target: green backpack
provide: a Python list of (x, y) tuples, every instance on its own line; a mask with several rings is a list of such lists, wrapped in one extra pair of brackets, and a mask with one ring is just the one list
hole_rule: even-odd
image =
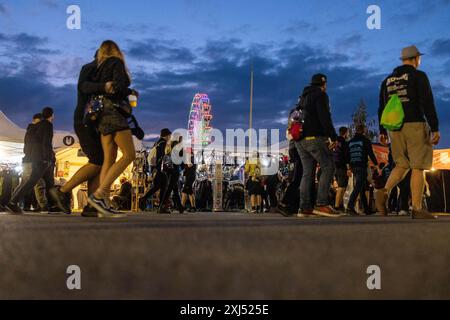
[(399, 130), (402, 128), (405, 116), (403, 106), (401, 101), (397, 94), (394, 94), (389, 100), (382, 114), (381, 119), (381, 125), (386, 129), (390, 131), (394, 131)]

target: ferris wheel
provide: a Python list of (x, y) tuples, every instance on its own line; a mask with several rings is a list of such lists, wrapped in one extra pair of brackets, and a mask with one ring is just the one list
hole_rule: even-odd
[(206, 94), (196, 93), (191, 105), (188, 126), (189, 141), (194, 145), (201, 145), (205, 146), (211, 143), (211, 137), (210, 133), (212, 128), (210, 123), (213, 117), (212, 114), (212, 107), (208, 95)]

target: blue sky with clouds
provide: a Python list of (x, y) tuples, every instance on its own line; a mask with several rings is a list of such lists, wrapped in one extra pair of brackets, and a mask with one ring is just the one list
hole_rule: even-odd
[[(421, 69), (428, 73), (434, 90), (444, 140), (440, 147), (450, 147), (450, 0), (422, 1), (367, 1), (227, 0), (132, 0), (126, 1), (0, 0), (0, 108), (12, 119), (24, 127), (32, 114), (46, 105), (53, 105), (58, 113), (56, 128), (70, 130), (73, 111), (76, 101), (76, 83), (81, 66), (89, 61), (102, 40), (111, 39), (117, 41), (125, 52), (133, 78), (133, 86), (142, 93), (137, 115), (147, 134), (157, 134), (162, 126), (173, 128), (186, 127), (190, 103), (196, 91), (209, 93), (213, 106), (213, 126), (220, 129), (246, 127), (248, 122), (249, 88), (249, 73), (252, 63), (255, 70), (255, 90), (254, 123), (259, 128), (283, 128), (286, 114), (313, 73), (322, 72), (329, 76), (329, 92), (335, 125), (349, 124), (351, 115), (361, 99), (365, 100), (371, 116), (376, 114), (379, 86), (384, 77), (399, 63), (398, 57), (403, 46), (415, 44), (426, 53)], [(66, 26), (66, 7), (75, 3), (81, 7), (82, 30), (68, 30)], [(382, 30), (367, 30), (367, 8), (371, 3), (381, 6)]]

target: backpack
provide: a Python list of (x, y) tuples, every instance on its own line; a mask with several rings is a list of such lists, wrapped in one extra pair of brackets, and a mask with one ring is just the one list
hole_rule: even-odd
[(161, 142), (159, 143), (155, 143), (155, 144), (150, 151), (150, 152), (147, 159), (150, 166), (153, 167), (157, 167), (157, 161), (158, 163), (157, 154), (157, 149), (161, 143)]
[(288, 140), (299, 141), (303, 138), (303, 128), (305, 116), (304, 107), (305, 98), (301, 97), (299, 102), (295, 109), (290, 113), (288, 120), (287, 136)]
[(380, 124), (386, 129), (390, 131), (394, 131), (399, 130), (402, 128), (405, 115), (402, 103), (398, 95), (394, 94), (389, 100), (382, 114)]
[(174, 168), (174, 164), (173, 162), (170, 154), (166, 154), (162, 159), (162, 171), (166, 171), (170, 170)]

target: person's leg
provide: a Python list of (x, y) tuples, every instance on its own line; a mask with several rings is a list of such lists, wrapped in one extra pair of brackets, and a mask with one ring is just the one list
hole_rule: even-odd
[(313, 181), (312, 178), (314, 173), (316, 169), (315, 166), (315, 162), (312, 156), (305, 149), (303, 145), (303, 141), (299, 141), (301, 142), (296, 142), (296, 146), (300, 156), (302, 164), (303, 170), (303, 174), (300, 185), (300, 205), (299, 210), (305, 211), (306, 210), (313, 210), (313, 205), (311, 201), (311, 193), (312, 193), (311, 189)]
[(46, 194), (46, 190), (45, 183), (43, 179), (39, 179), (35, 185), (33, 189), (34, 189), (35, 196), (40, 209), (46, 209), (48, 206), (48, 199)]
[(423, 200), (423, 195), (425, 182), (424, 171), (422, 170), (414, 169), (412, 170), (411, 181), (411, 188), (412, 206), (414, 211), (421, 211), (422, 209), (423, 203), (422, 198)]
[(190, 195), (189, 194), (189, 199), (191, 204), (191, 208), (194, 209), (196, 209), (195, 199), (194, 194)]
[(319, 180), (317, 196), (317, 206), (320, 207), (328, 206), (330, 204), (329, 193), (334, 174), (335, 174), (335, 167), (332, 154), (324, 140), (317, 140), (316, 141), (310, 151), (312, 156), (318, 163), (321, 169), (321, 172)]
[[(117, 157), (117, 153), (118, 147), (114, 140), (114, 135), (105, 135), (107, 136), (101, 135), (101, 142), (104, 155), (104, 161), (100, 173), (100, 183), (99, 188), (101, 188), (110, 169), (116, 161)], [(109, 188), (108, 193), (109, 195)]]
[(188, 197), (186, 193), (182, 193), (181, 204), (184, 209), (186, 206), (187, 199)]
[(42, 163), (38, 162), (40, 163), (33, 163), (32, 166), (31, 173), (28, 179), (22, 183), (19, 184), (19, 185), (14, 191), (9, 202), (12, 203), (16, 204), (20, 202), (23, 198), (24, 195), (32, 189), (41, 178), (44, 170)]
[(60, 191), (64, 193), (68, 193), (84, 182), (93, 180), (98, 176), (99, 176), (101, 170), (101, 166), (89, 163), (88, 163), (78, 170), (73, 176), (64, 186), (60, 188)]
[(361, 176), (361, 171), (356, 168), (354, 168), (352, 172), (353, 172), (354, 183), (354, 187), (349, 199), (348, 206), (348, 210), (350, 211), (355, 210), (355, 204), (358, 197), (362, 192), (363, 186), (363, 180)]
[[(98, 189), (94, 194), (99, 199), (109, 197), (110, 190), (111, 186), (114, 182), (134, 160), (136, 156), (132, 135), (130, 130), (115, 132), (112, 143), (111, 140), (112, 137), (107, 136), (107, 138), (102, 136), (102, 145), (105, 152), (104, 164), (102, 167), (100, 179), (100, 185)], [(115, 159), (111, 158), (117, 153), (117, 146), (122, 151), (122, 157), (117, 162), (113, 162)], [(113, 163), (113, 165), (109, 167), (112, 161)], [(105, 172), (107, 167), (109, 168), (105, 174)]]

